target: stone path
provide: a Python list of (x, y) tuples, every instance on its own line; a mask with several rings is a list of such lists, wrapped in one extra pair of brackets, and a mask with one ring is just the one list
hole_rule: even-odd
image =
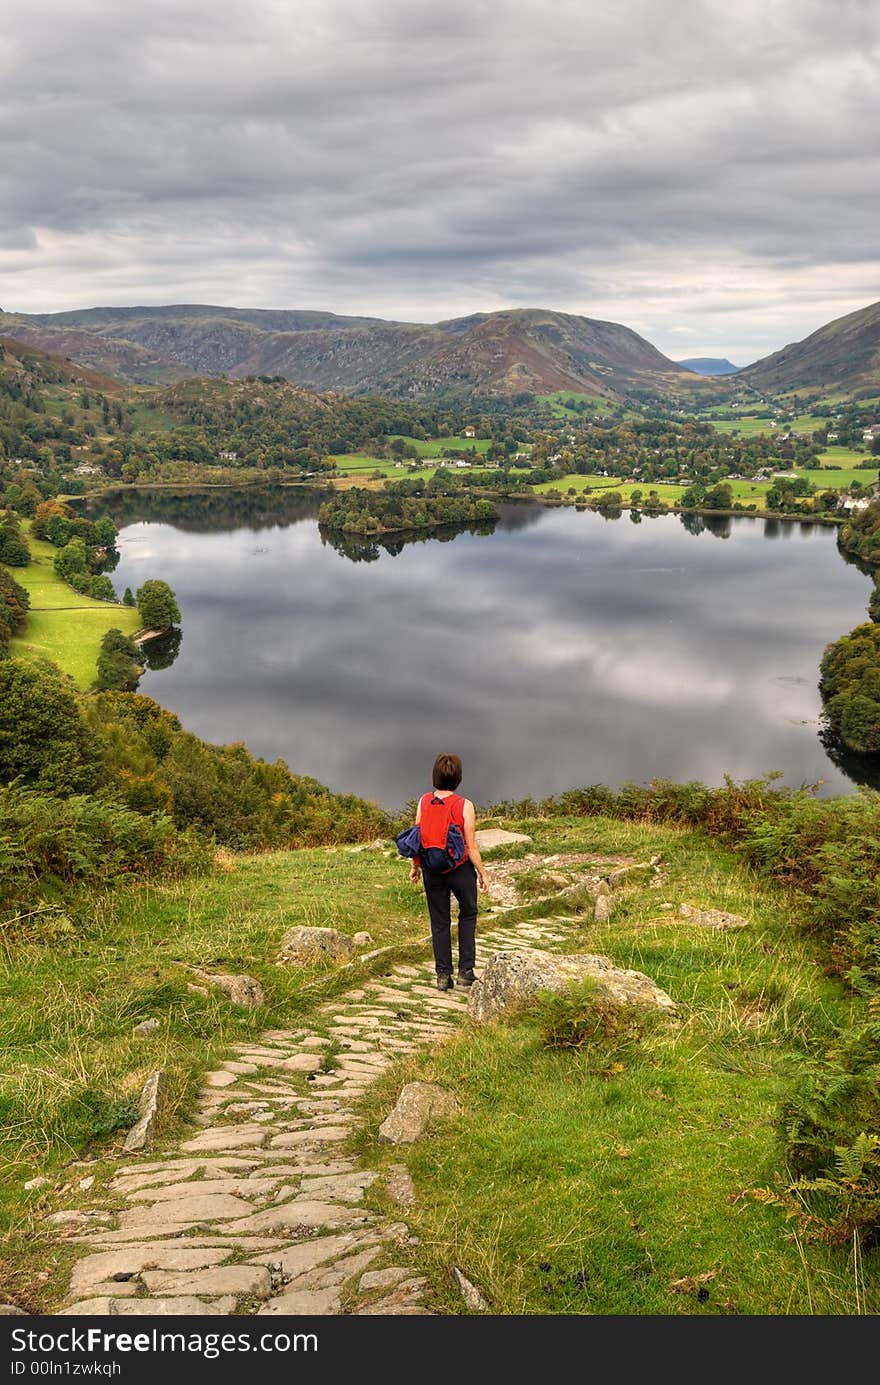
[[(365, 1192), (379, 1176), (339, 1150), (355, 1127), (355, 1107), (365, 1088), (394, 1060), (443, 1040), (462, 1022), (468, 991), (437, 992), (430, 959), (416, 965), (402, 964), (319, 1007), (312, 1027), (266, 1031), (257, 1042), (238, 1045), (221, 1067), (205, 1076), (192, 1131), (170, 1156), (123, 1163), (105, 1188), (124, 1199), (122, 1211), (92, 1213), (76, 1240), (88, 1249), (74, 1266), (63, 1314), (125, 1315), (254, 1313), (259, 1315), (424, 1314), (428, 1281), (413, 1269), (415, 1239), (404, 1221), (381, 1216), (363, 1206)], [(571, 918), (538, 920), (479, 932), (479, 958), (484, 963), (498, 948), (551, 948), (571, 932)], [(415, 1198), (406, 1168), (398, 1164), (385, 1179), (385, 1191), (403, 1208)]]

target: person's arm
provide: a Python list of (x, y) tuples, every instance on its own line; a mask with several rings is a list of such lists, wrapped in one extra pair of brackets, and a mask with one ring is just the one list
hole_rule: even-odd
[[(420, 860), (417, 854), (412, 860), (409, 879), (413, 882), (417, 882), (420, 877)], [(420, 823), (421, 813), (421, 797), (418, 801), (415, 822), (416, 826)]]
[(469, 856), (473, 863), (477, 872), (479, 881), (479, 888), (484, 892), (488, 890), (488, 882), (480, 852), (475, 839), (475, 811), (473, 803), (469, 800), (465, 800), (463, 811), (464, 833)]

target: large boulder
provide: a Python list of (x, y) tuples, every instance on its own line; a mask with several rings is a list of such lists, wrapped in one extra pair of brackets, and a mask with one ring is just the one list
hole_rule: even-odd
[(435, 1084), (416, 1081), (405, 1085), (401, 1091), (394, 1109), (379, 1128), (378, 1137), (380, 1143), (411, 1144), (420, 1138), (432, 1122), (456, 1114), (457, 1108), (454, 1097), (445, 1089)]
[(482, 852), (501, 846), (531, 843), (532, 839), (529, 835), (496, 828), (479, 830), (475, 832), (475, 838), (478, 849)]
[(195, 967), (190, 969), (202, 980), (225, 993), (233, 1004), (246, 1008), (259, 1008), (265, 1004), (265, 995), (261, 984), (253, 977), (247, 974), (234, 975), (221, 973), (211, 973)]
[(675, 1015), (675, 1002), (648, 977), (639, 971), (618, 968), (609, 958), (601, 955), (558, 955), (535, 950), (524, 954), (508, 951), (495, 953), (471, 989), (467, 1007), (469, 1016), (479, 1022), (491, 1021), (505, 1011), (529, 1001), (542, 989), (564, 994), (572, 984), (590, 980), (597, 984), (598, 993), (604, 1000)]
[(279, 948), (278, 960), (279, 964), (308, 962), (318, 960), (348, 960), (356, 950), (353, 938), (333, 928), (298, 926), (289, 929), (282, 939)]

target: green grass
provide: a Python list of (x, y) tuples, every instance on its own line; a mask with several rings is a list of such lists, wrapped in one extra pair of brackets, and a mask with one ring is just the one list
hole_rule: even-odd
[(358, 476), (369, 480), (374, 472), (381, 473), (382, 477), (388, 479), (428, 479), (435, 474), (436, 468), (420, 468), (411, 472), (408, 463), (402, 468), (396, 467), (394, 462), (386, 459), (378, 459), (362, 454), (338, 454), (335, 458), (337, 465), (336, 474), (341, 477)]
[(823, 466), (834, 465), (843, 467), (855, 466), (859, 463), (872, 460), (864, 450), (860, 452), (848, 447), (838, 446), (829, 446), (819, 456), (819, 464)]
[(31, 605), (24, 633), (11, 641), (10, 652), (15, 657), (46, 656), (70, 675), (81, 689), (88, 689), (94, 680), (101, 641), (108, 629), (119, 628), (124, 634), (133, 634), (141, 624), (136, 609), (91, 599), (73, 591), (54, 571), (53, 562), (57, 550), (47, 543), (33, 539), (29, 534), (28, 541), (33, 559), (27, 568), (11, 570), (15, 580), (30, 593)]
[[(774, 1124), (780, 1077), (822, 1044), (849, 1007), (797, 933), (798, 914), (777, 891), (758, 885), (736, 859), (692, 833), (593, 820), (523, 825), (554, 851), (578, 844), (592, 850), (663, 854), (668, 876), (660, 889), (633, 887), (609, 925), (598, 927), (572, 918), (563, 949), (603, 953), (654, 978), (680, 1004), (679, 1026), (649, 1034), (616, 1070), (599, 1077), (588, 1054), (544, 1048), (533, 1017), (487, 1027), (473, 1025), (431, 1055), (398, 1064), (365, 1097), (359, 1152), (377, 1167), (405, 1158), (416, 1186), (417, 1203), (407, 1220), (420, 1241), (414, 1255), (437, 1289), (434, 1307), (447, 1314), (464, 1311), (448, 1272), (454, 1263), (481, 1288), (495, 1314), (665, 1315), (670, 1314), (847, 1314), (880, 1309), (880, 1251), (865, 1254), (862, 1310), (858, 1309), (849, 1255), (803, 1241), (778, 1212), (756, 1203), (747, 1190), (771, 1184), (779, 1165)], [(376, 1129), (404, 1078), (436, 1081), (456, 1093), (461, 1117), (410, 1149), (386, 1152), (376, 1142)], [(662, 903), (684, 901), (742, 912), (753, 926), (736, 934), (711, 933), (687, 925)], [(705, 1274), (708, 1294), (672, 1292), (672, 1282)]]
[[(565, 495), (572, 486), (579, 494), (589, 487), (594, 497), (604, 490), (612, 490), (621, 492), (624, 503), (628, 504), (633, 490), (642, 490), (643, 503), (651, 490), (655, 490), (661, 500), (673, 505), (679, 502), (687, 486), (663, 482), (646, 482), (630, 483), (620, 482), (610, 477), (586, 476), (573, 474), (555, 481), (541, 484), (533, 487), (535, 494), (545, 494), (555, 492)], [(770, 482), (729, 481), (735, 501), (759, 503), (770, 488)]]
[(442, 455), (444, 451), (457, 451), (462, 450), (483, 453), (492, 445), (489, 439), (468, 438), (461, 436), (442, 437), (424, 440), (416, 439), (406, 435), (389, 435), (389, 440), (399, 439), (413, 446), (421, 457), (437, 457)]
[(583, 402), (589, 404), (589, 413), (608, 412), (615, 408), (611, 401), (604, 397), (588, 393), (581, 393), (569, 390), (562, 390), (543, 396), (549, 404), (551, 411), (554, 416), (574, 421), (580, 420), (583, 416), (575, 409), (570, 407), (570, 401)]
[(798, 469), (797, 475), (805, 477), (820, 489), (843, 489), (848, 487), (855, 481), (866, 487), (874, 483), (878, 478), (878, 472), (876, 468), (860, 470), (850, 467), (835, 471), (820, 469)]
[[(596, 928), (575, 917), (567, 924), (563, 950), (602, 952), (655, 978), (681, 1005), (680, 1027), (650, 1036), (617, 1073), (598, 1078), (582, 1056), (543, 1049), (534, 1021), (466, 1030), (433, 1053), (396, 1064), (366, 1096), (354, 1146), (376, 1166), (407, 1159), (420, 1197), (406, 1218), (420, 1241), (412, 1253), (431, 1278), (434, 1307), (449, 1314), (463, 1311), (448, 1272), (454, 1262), (480, 1286), (496, 1312), (508, 1314), (855, 1313), (848, 1258), (800, 1242), (778, 1213), (741, 1196), (745, 1189), (769, 1183), (778, 1165), (773, 1129), (779, 1080), (788, 1067), (822, 1044), (848, 1004), (797, 931), (801, 915), (778, 891), (759, 885), (736, 858), (695, 833), (599, 819), (523, 823), (542, 853), (581, 850), (644, 856), (662, 852), (666, 876), (660, 890), (637, 886), (625, 892), (610, 924)], [(6, 944), (0, 957), (0, 1211), (4, 1226), (0, 1292), (38, 1312), (58, 1304), (72, 1250), (49, 1238), (42, 1215), (76, 1174), (67, 1163), (90, 1149), (100, 1186), (117, 1156), (134, 1099), (147, 1073), (162, 1065), (169, 1072), (171, 1098), (160, 1137), (174, 1139), (198, 1089), (200, 1074), (236, 1042), (316, 1015), (326, 996), (358, 981), (327, 970), (274, 966), (282, 932), (295, 924), (330, 925), (350, 934), (366, 927), (377, 945), (422, 939), (426, 932), (422, 892), (409, 882), (405, 864), (378, 851), (338, 848), (224, 858), (211, 876), (84, 898), (70, 918)], [(426, 1142), (386, 1154), (374, 1136), (403, 1078), (417, 1075), (439, 1080), (458, 1093), (462, 1117)], [(267, 1005), (257, 1012), (233, 1008), (220, 993), (189, 993), (186, 965), (255, 975), (266, 989)], [(702, 933), (662, 904), (703, 903), (747, 914), (753, 927), (739, 934)], [(715, 1270), (707, 1302), (667, 1290), (670, 1280)], [(876, 1251), (865, 1256), (864, 1310), (878, 1310)], [(53, 1179), (52, 1198), (21, 1188), (37, 1172)], [(161, 1021), (156, 1034), (135, 1041), (131, 1026), (149, 1017)], [(478, 969), (487, 961), (478, 932)]]

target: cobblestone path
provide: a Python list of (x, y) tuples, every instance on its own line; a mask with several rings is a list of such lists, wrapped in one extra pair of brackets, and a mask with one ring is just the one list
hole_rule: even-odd
[[(355, 1107), (365, 1088), (395, 1059), (443, 1041), (464, 1019), (468, 991), (437, 992), (430, 959), (418, 964), (401, 964), (320, 1006), (310, 1027), (265, 1031), (258, 1041), (238, 1045), (219, 1069), (206, 1074), (191, 1132), (164, 1158), (147, 1157), (120, 1165), (104, 1188), (123, 1198), (124, 1209), (102, 1219), (97, 1211), (77, 1239), (85, 1252), (74, 1266), (62, 1314), (151, 1315), (254, 1313), (259, 1315), (424, 1314), (429, 1282), (412, 1269), (414, 1239), (405, 1221), (387, 1219), (364, 1207), (364, 1194), (378, 1174), (339, 1151), (355, 1126)], [(498, 949), (554, 948), (570, 920), (547, 919), (481, 932), (478, 942), (482, 964)], [(414, 1194), (404, 1165), (397, 1165), (385, 1181), (403, 1216)]]

